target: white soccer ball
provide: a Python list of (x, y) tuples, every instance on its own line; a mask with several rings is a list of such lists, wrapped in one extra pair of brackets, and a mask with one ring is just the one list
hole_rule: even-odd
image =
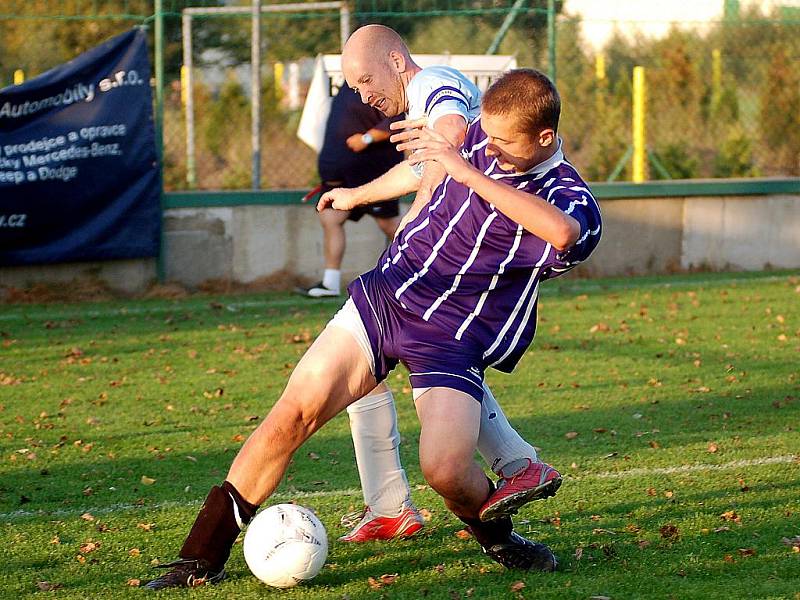
[(292, 504), (278, 504), (267, 508), (256, 515), (247, 528), (243, 545), (245, 560), (252, 573), (263, 582), (273, 587), (288, 588), (315, 577), (324, 565), (328, 551), (328, 543), (326, 531), (323, 525), (313, 512), (306, 508)]

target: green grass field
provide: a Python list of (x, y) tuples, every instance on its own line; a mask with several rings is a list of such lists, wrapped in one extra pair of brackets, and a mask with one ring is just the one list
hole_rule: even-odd
[[(416, 503), (431, 513), (426, 529), (414, 540), (353, 546), (337, 542), (340, 514), (361, 505), (347, 419), (341, 414), (299, 450), (272, 503), (290, 500), (314, 508), (327, 527), (331, 544), (327, 565), (313, 582), (287, 591), (270, 590), (249, 574), (238, 543), (228, 564), (229, 578), (219, 586), (161, 593), (163, 598), (614, 598), (800, 598), (800, 275), (793, 273), (680, 275), (672, 278), (555, 281), (544, 285), (537, 339), (515, 374), (489, 373), (488, 380), (512, 422), (566, 478), (557, 497), (527, 506), (516, 519), (519, 532), (551, 545), (561, 562), (555, 574), (507, 572), (481, 554), (476, 542), (455, 535), (463, 528), (421, 478), (417, 456), (418, 427), (404, 370), (391, 374), (404, 442), (401, 449)], [(340, 303), (333, 301), (311, 301), (282, 294), (58, 305), (7, 305), (0, 307), (0, 598), (137, 598), (147, 593), (131, 585), (154, 576), (151, 563), (173, 559), (209, 487), (221, 481), (238, 448), (278, 396), (294, 364)]]

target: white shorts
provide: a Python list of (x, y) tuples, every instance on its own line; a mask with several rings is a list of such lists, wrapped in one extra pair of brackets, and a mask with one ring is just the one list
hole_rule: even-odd
[[(351, 333), (354, 338), (368, 360), (371, 374), (375, 375), (375, 359), (372, 351), (367, 332), (364, 326), (361, 316), (351, 298), (348, 299), (343, 306), (328, 323), (326, 327), (338, 327)], [(425, 392), (431, 388), (428, 387), (412, 388), (413, 398), (415, 400)]]
[(368, 360), (370, 368), (370, 372), (375, 376), (375, 358), (373, 354), (369, 339), (360, 314), (351, 298), (349, 298), (342, 307), (333, 317), (325, 327), (338, 327), (351, 333), (354, 338)]

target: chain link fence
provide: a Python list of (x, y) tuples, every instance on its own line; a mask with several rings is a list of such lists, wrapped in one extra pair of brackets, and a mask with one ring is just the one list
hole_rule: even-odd
[[(624, 180), (632, 178), (632, 71), (635, 66), (645, 67), (644, 149), (647, 154), (646, 179), (800, 175), (800, 1), (767, 0), (755, 3), (721, 0), (715, 14), (690, 16), (655, 13), (638, 21), (627, 17), (651, 2), (635, 0), (562, 0), (349, 0), (350, 27), (379, 22), (400, 31), (414, 53), (483, 54), (489, 52), (514, 55), (519, 66), (532, 66), (548, 72), (554, 54), (556, 79), (564, 101), (561, 129), (568, 156), (593, 180)], [(202, 189), (248, 189), (251, 183), (250, 88), (251, 25), (248, 2), (164, 0), (163, 106), (164, 184), (167, 190)], [(261, 182), (262, 189), (305, 189), (316, 180), (316, 155), (295, 136), (315, 56), (340, 52), (342, 15), (337, 9), (262, 13)], [(0, 85), (12, 84), (17, 70), (30, 78), (135, 25), (145, 24), (153, 37), (154, 3), (146, 0), (3, 0), (0, 4)], [(194, 170), (187, 158), (187, 93), (184, 53), (185, 9), (213, 9), (240, 6), (240, 14), (194, 13), (191, 20)], [(548, 3), (555, 11), (555, 47), (548, 35)]]

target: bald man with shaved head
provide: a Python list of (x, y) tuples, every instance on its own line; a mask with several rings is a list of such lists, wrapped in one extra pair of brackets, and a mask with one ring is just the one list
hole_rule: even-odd
[[(347, 84), (359, 93), (363, 102), (392, 117), (405, 113), (411, 122), (423, 121), (457, 148), (463, 142), (468, 123), (478, 116), (481, 95), (476, 86), (456, 69), (446, 66), (421, 67), (413, 60), (406, 45), (397, 32), (385, 26), (375, 24), (361, 27), (348, 39), (342, 54), (342, 68)], [(347, 408), (364, 500), (364, 509), (343, 516), (342, 523), (351, 530), (339, 539), (352, 543), (412, 535), (422, 524), (411, 501), (409, 485), (399, 455), (400, 438), (392, 393), (383, 385)], [(539, 460), (535, 448), (523, 439), (509, 423), (489, 388), (483, 382), (484, 396), (481, 406), (481, 424), (478, 448), (485, 462), (499, 478), (498, 489), (486, 502), (480, 517), (487, 520), (510, 515), (527, 502), (552, 496), (562, 482), (559, 472)], [(413, 167), (406, 160), (375, 180), (357, 188), (332, 190), (323, 195), (319, 203), (343, 210), (347, 206), (361, 206), (416, 191), (415, 201), (400, 223), (398, 232), (430, 202), (432, 192), (445, 178), (445, 169), (433, 160)]]

